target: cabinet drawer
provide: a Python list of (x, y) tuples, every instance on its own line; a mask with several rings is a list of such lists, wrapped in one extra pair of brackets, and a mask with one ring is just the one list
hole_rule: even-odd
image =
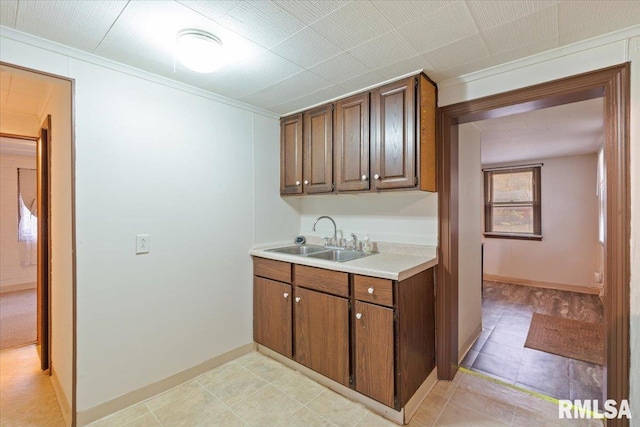
[(263, 277), (287, 283), (291, 283), (291, 264), (286, 262), (278, 261), (256, 257), (253, 258), (254, 266), (254, 275)]
[(299, 265), (295, 265), (294, 269), (295, 285), (304, 287), (340, 296), (349, 297), (348, 273), (340, 272), (318, 268)]
[(386, 306), (391, 307), (393, 306), (393, 281), (386, 279), (375, 278), (366, 276), (354, 275), (354, 291), (356, 300), (364, 301)]

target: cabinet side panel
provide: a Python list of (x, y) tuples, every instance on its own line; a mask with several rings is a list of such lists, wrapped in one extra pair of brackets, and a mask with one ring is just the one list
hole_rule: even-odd
[(437, 192), (436, 171), (436, 119), (436, 87), (422, 75), (420, 77), (420, 114), (419, 118), (420, 156), (420, 175), (419, 179), (420, 185), (420, 190), (433, 192)]
[(435, 320), (433, 267), (398, 283), (397, 287), (398, 325), (398, 370), (399, 380), (398, 403), (399, 407), (404, 407), (435, 366)]
[(291, 285), (289, 285), (263, 278), (254, 276), (254, 341), (258, 342), (275, 351), (288, 357), (292, 357), (291, 308)]

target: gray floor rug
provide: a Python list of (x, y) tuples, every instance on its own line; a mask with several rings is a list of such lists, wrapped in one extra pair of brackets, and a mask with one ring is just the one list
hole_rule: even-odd
[(10, 292), (0, 294), (0, 350), (33, 343), (37, 340), (36, 321), (36, 290), (33, 289)]

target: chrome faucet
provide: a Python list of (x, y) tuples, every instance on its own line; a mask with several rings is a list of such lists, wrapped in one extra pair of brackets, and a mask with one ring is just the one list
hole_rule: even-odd
[(353, 250), (358, 250), (358, 240), (357, 236), (353, 233), (351, 233), (351, 237), (353, 242)]
[(327, 219), (331, 221), (333, 225), (334, 229), (333, 242), (333, 244), (337, 246), (338, 245), (337, 236), (337, 227), (335, 222), (330, 216), (326, 216), (325, 215), (318, 217), (315, 221), (312, 228), (313, 231), (316, 231), (316, 226), (320, 219)]

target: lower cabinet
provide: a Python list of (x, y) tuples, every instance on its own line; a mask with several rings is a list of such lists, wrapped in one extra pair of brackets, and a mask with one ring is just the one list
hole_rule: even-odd
[(356, 391), (372, 398), (390, 407), (395, 407), (394, 396), (395, 396), (394, 381), (394, 313), (392, 309), (364, 302), (356, 301), (354, 319), (354, 337), (355, 371), (354, 379)]
[(254, 275), (254, 340), (288, 357), (292, 358), (292, 307), (291, 302), (292, 298), (291, 285), (260, 277)]
[(396, 281), (268, 260), (254, 259), (254, 340), (337, 382), (396, 410), (403, 408), (435, 367), (434, 268), (427, 270), (401, 281)]
[(344, 385), (349, 387), (349, 304), (348, 299), (302, 288), (296, 287), (295, 294), (294, 313), (295, 321), (294, 325), (295, 335), (295, 360), (299, 363)]

